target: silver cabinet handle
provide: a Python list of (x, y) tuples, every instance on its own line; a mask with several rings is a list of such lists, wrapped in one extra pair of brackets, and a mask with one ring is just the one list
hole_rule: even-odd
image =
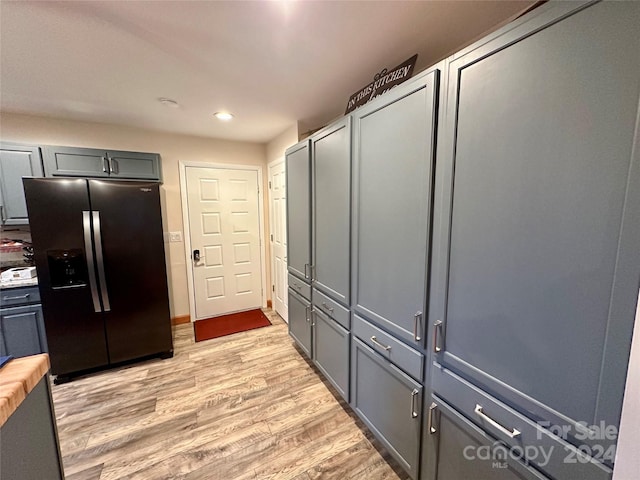
[(296, 283), (295, 284), (294, 282), (293, 287), (299, 290), (303, 287), (302, 286)]
[(25, 295), (10, 297), (3, 297), (3, 300), (6, 301), (15, 300), (26, 299), (31, 296), (29, 295), (31, 294), (23, 294)]
[(434, 427), (433, 420), (433, 414), (436, 408), (437, 408), (437, 404), (433, 401), (429, 408), (428, 417), (428, 428), (429, 434), (433, 434), (437, 432), (436, 428)]
[(390, 346), (385, 345), (381, 343), (377, 340), (376, 336), (371, 336), (370, 338), (373, 343), (386, 351), (390, 351), (392, 347)]
[(306, 322), (310, 323), (310, 316), (311, 312), (310, 311), (310, 307), (306, 306), (305, 307), (305, 318)]
[(102, 169), (103, 173), (107, 173), (109, 172), (109, 168), (108, 166), (106, 157), (102, 157), (101, 159), (102, 161)]
[(329, 306), (324, 302), (321, 303), (321, 304), (328, 312), (333, 313), (334, 310), (335, 309)]
[(93, 226), (94, 240), (96, 255), (96, 262), (98, 270), (98, 276), (100, 284), (101, 295), (104, 308), (104, 311), (110, 311), (110, 303), (106, 284), (106, 280), (104, 266), (104, 258), (101, 237), (101, 227), (99, 211), (92, 211), (93, 219)]
[(305, 279), (310, 278), (310, 277), (307, 272), (308, 268), (310, 270), (311, 265), (306, 263), (304, 265), (304, 273)]
[(438, 330), (442, 327), (442, 323), (444, 323), (440, 320), (438, 320), (434, 323), (433, 344), (433, 352), (438, 354), (441, 350), (441, 348), (438, 343)]
[(419, 392), (417, 389), (413, 389), (411, 393), (411, 416), (412, 418), (416, 418), (418, 417), (418, 413), (416, 411), (415, 404), (415, 400)]
[(515, 429), (510, 430), (501, 425), (483, 412), (483, 407), (477, 403), (474, 410), (474, 413), (504, 434), (513, 439), (521, 435), (520, 431), (514, 428)]
[(422, 317), (422, 313), (423, 312), (419, 311), (414, 314), (414, 339), (415, 341), (419, 341), (422, 339), (421, 338), (418, 334), (418, 324)]
[(109, 172), (110, 174), (115, 173), (113, 166), (113, 160), (112, 158), (108, 156), (107, 159)]
[(4, 222), (6, 220), (5, 211), (5, 207), (2, 205), (0, 205), (0, 221)]
[(84, 239), (85, 253), (87, 264), (90, 288), (95, 312), (101, 312), (102, 310), (100, 303), (97, 285), (94, 262), (93, 251), (91, 236), (90, 213), (89, 211), (83, 211), (83, 227)]

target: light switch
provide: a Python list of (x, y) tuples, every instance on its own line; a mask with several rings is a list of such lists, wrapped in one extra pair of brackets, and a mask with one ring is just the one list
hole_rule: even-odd
[(182, 242), (182, 233), (181, 231), (178, 231), (174, 232), (169, 232), (170, 242)]

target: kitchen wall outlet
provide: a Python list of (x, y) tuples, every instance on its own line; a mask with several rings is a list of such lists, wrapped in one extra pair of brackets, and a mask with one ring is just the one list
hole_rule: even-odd
[(174, 232), (169, 232), (170, 243), (171, 242), (182, 242), (182, 232), (180, 231), (176, 231)]

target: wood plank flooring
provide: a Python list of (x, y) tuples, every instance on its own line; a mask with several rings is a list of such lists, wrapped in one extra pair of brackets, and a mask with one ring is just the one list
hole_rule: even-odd
[(328, 479), (408, 479), (406, 475), (332, 388), (293, 346), (285, 323), (272, 310), (266, 310), (272, 326), (194, 344), (192, 324), (174, 326), (174, 359), (153, 360), (84, 377), (67, 384), (52, 387), (64, 465), (67, 480), (164, 479), (189, 480), (201, 479), (214, 480), (282, 479), (303, 480)]

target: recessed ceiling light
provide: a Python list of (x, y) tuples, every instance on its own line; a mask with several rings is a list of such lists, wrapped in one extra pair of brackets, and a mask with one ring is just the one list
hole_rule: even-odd
[(234, 117), (231, 113), (225, 112), (216, 112), (214, 115), (216, 118), (222, 121), (230, 121)]
[(174, 100), (162, 97), (157, 100), (161, 103), (161, 104), (167, 107), (174, 108), (178, 108), (179, 104)]

